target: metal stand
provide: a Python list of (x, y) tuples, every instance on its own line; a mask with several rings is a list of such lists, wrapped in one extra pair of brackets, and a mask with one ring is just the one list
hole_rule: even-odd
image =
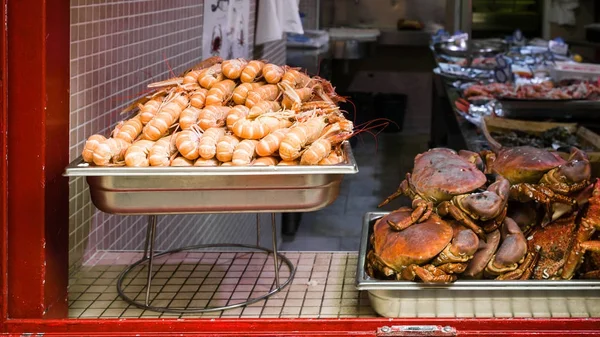
[[(220, 311), (242, 307), (263, 300), (280, 291), (291, 283), (296, 271), (294, 266), (288, 258), (278, 252), (277, 247), (277, 243), (276, 222), (275, 213), (271, 213), (272, 236), (273, 250), (268, 249), (260, 246), (260, 214), (256, 215), (257, 235), (257, 241), (256, 245), (235, 244), (209, 244), (184, 247), (170, 250), (156, 254), (154, 252), (154, 244), (156, 231), (157, 215), (149, 215), (145, 246), (144, 247), (144, 254), (142, 258), (122, 271), (117, 280), (117, 291), (120, 297), (125, 301), (130, 304), (143, 309), (161, 312), (178, 313), (198, 313)], [(183, 251), (200, 249), (204, 248), (244, 248), (257, 250), (273, 254), (275, 278), (275, 287), (269, 292), (261, 296), (238, 303), (220, 307), (190, 308), (180, 308), (156, 307), (150, 305), (150, 292), (152, 280), (152, 270), (154, 258)], [(136, 267), (147, 262), (148, 266), (147, 271), (146, 291), (144, 303), (137, 302), (126, 295), (122, 288), (124, 278)], [(279, 269), (279, 259), (288, 266), (290, 273), (289, 277), (282, 283), (280, 282)]]

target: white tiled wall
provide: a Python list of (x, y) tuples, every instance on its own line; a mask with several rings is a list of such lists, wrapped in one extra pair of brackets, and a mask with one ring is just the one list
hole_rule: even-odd
[[(137, 1), (117, 0), (108, 2), (93, 0), (71, 0), (70, 125), (70, 161), (80, 156), (86, 138), (95, 133), (107, 135), (123, 117), (119, 112), (142, 93), (150, 81), (164, 79), (172, 76), (169, 68), (177, 74), (201, 60), (204, 0), (141, 0)], [(70, 215), (69, 226), (70, 264), (72, 271), (86, 258), (98, 250), (112, 249), (119, 250), (141, 249), (145, 235), (146, 218), (139, 216), (115, 216), (98, 211), (90, 201), (88, 186), (83, 178), (70, 179)], [(158, 226), (157, 244), (160, 250), (190, 244), (211, 242), (225, 238), (233, 242), (254, 240), (254, 225), (254, 215), (228, 215), (168, 216), (161, 217)], [(250, 49), (255, 58), (266, 59), (280, 64), (285, 62), (285, 44), (283, 40)], [(254, 14), (256, 10), (256, 0), (251, 0), (250, 41), (254, 40)]]

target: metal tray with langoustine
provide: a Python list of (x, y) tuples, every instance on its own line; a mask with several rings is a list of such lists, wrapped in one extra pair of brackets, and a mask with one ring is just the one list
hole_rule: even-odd
[(332, 203), (337, 198), (344, 175), (358, 173), (358, 168), (349, 143), (345, 142), (343, 146), (344, 162), (336, 165), (324, 166), (245, 166), (213, 167), (99, 167), (89, 165), (79, 158), (71, 163), (66, 169), (64, 176), (71, 177), (86, 177), (90, 190), (91, 200), (96, 207), (106, 213), (131, 215), (140, 214), (178, 214), (201, 213), (246, 212), (305, 212), (318, 210)]
[(511, 291), (517, 292), (528, 291), (556, 291), (557, 296), (569, 294), (575, 295), (572, 291), (583, 292), (591, 291), (597, 294), (600, 289), (600, 280), (586, 280), (582, 279), (572, 280), (521, 280), (509, 281), (487, 280), (460, 280), (450, 283), (427, 283), (411, 281), (382, 280), (373, 278), (366, 272), (367, 262), (367, 254), (372, 249), (370, 238), (373, 232), (373, 227), (376, 221), (389, 213), (385, 212), (369, 212), (364, 215), (356, 278), (356, 283), (358, 290), (365, 290), (369, 292), (373, 304), (375, 298), (375, 303), (400, 297), (407, 291), (416, 291), (435, 290), (437, 294), (452, 296), (458, 291), (470, 291), (474, 292), (485, 291), (486, 296), (492, 296), (511, 297)]

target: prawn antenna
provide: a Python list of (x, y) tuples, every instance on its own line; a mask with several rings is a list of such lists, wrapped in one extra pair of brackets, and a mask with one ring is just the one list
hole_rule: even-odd
[(163, 51), (163, 58), (172, 77), (177, 77), (174, 72), (170, 65), (168, 60), (166, 56), (166, 51)]
[[(395, 122), (385, 118), (378, 118), (355, 126), (355, 130), (354, 135), (359, 135), (364, 132), (368, 133), (368, 134), (372, 135), (375, 141), (375, 151), (377, 154), (378, 148), (378, 137), (381, 132), (392, 123), (398, 126)], [(361, 136), (361, 139), (364, 145), (364, 140), (363, 140)], [(375, 132), (371, 131), (373, 130), (378, 130)]]

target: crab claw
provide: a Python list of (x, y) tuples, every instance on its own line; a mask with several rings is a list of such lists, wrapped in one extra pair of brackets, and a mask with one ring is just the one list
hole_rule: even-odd
[(452, 223), (453, 233), (453, 237), (451, 243), (445, 247), (443, 251), (431, 262), (434, 266), (438, 266), (448, 264), (459, 263), (463, 264), (471, 259), (479, 247), (479, 240), (473, 231), (461, 225), (457, 222)]
[(478, 279), (482, 277), (483, 271), (492, 257), (498, 246), (500, 241), (501, 235), (499, 229), (487, 234), (487, 241), (485, 242), (482, 240), (479, 241), (479, 248), (472, 258), (469, 262), (468, 266), (462, 274), (463, 277), (469, 278)]
[(529, 252), (526, 256), (524, 262), (516, 269), (507, 273), (498, 276), (495, 280), (526, 280), (530, 279), (534, 269), (536, 266), (540, 258), (540, 252), (541, 248), (540, 246), (536, 246), (533, 251)]
[(502, 238), (503, 238), (502, 243), (486, 267), (486, 272), (492, 275), (500, 275), (517, 269), (521, 263), (527, 252), (527, 241), (516, 222), (509, 218), (505, 218), (501, 232)]
[(479, 170), (483, 172), (485, 168), (484, 162), (483, 161), (481, 157), (478, 153), (466, 150), (459, 150), (458, 155), (462, 157), (468, 161), (474, 164)]
[(540, 184), (548, 187), (557, 193), (566, 194), (584, 189), (589, 184), (589, 180), (591, 176), (591, 167), (588, 160), (574, 160), (569, 162), (551, 170), (544, 175), (540, 181)]

